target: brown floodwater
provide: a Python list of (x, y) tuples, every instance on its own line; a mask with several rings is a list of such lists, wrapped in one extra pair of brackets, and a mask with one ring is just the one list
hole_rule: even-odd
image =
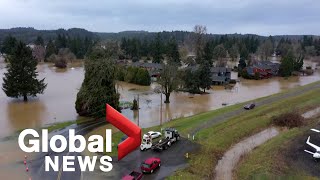
[[(39, 78), (46, 78), (45, 81), (48, 85), (44, 93), (35, 98), (31, 98), (27, 104), (20, 99), (15, 99), (7, 97), (4, 92), (0, 89), (0, 138), (8, 136), (21, 129), (28, 128), (36, 128), (54, 123), (72, 120), (79, 118), (74, 108), (77, 93), (83, 80), (84, 74), (82, 63), (74, 63), (64, 70), (57, 69), (50, 64), (38, 64)], [(290, 88), (320, 80), (320, 74), (317, 70), (312, 76), (293, 77), (286, 79), (276, 77), (271, 79), (261, 80), (257, 81), (240, 79), (232, 91), (226, 90), (220, 86), (213, 86), (209, 93), (204, 95), (194, 95), (187, 93), (173, 93), (170, 98), (171, 104), (162, 104), (162, 122), (168, 121), (175, 118), (188, 116), (207, 111), (223, 107), (221, 103), (226, 103), (230, 105), (242, 102), (273, 94)], [(122, 111), (123, 114), (142, 127), (150, 127), (161, 123), (161, 111), (160, 94), (155, 94), (153, 89), (158, 85), (154, 83), (150, 86), (141, 86), (122, 82), (118, 82), (118, 90), (121, 94), (120, 101), (130, 101), (139, 96), (140, 108), (140, 112), (135, 112), (128, 109)], [(3, 83), (3, 75), (5, 71), (5, 63), (0, 64), (0, 84)], [(233, 78), (237, 78), (237, 73), (232, 73)]]

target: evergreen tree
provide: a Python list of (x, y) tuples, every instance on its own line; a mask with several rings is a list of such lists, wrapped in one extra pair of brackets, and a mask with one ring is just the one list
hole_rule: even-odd
[(34, 43), (35, 43), (35, 45), (45, 46), (44, 45), (44, 41), (42, 37), (40, 36), (38, 36)]
[(162, 49), (163, 47), (160, 35), (160, 33), (158, 33), (155, 40), (153, 50), (153, 63), (161, 63), (162, 59)]
[(139, 68), (135, 76), (136, 76), (135, 79), (136, 82), (134, 83), (137, 84), (147, 86), (149, 86), (151, 83), (151, 79), (149, 74), (147, 70), (142, 68)]
[(208, 89), (209, 90), (212, 84), (212, 81), (210, 75), (211, 75), (210, 66), (208, 62), (205, 62), (201, 64), (198, 70), (198, 72), (197, 72), (200, 79), (199, 80), (200, 84), (199, 85), (201, 89), (202, 87), (204, 94), (206, 89)]
[(23, 97), (25, 102), (28, 100), (28, 96), (32, 96), (34, 97), (38, 94), (42, 94), (47, 85), (44, 83), (44, 79), (40, 80), (37, 79), (38, 74), (36, 70), (37, 68), (37, 61), (33, 58), (31, 49), (27, 47), (24, 43), (18, 42), (13, 51), (9, 59), (7, 66), (7, 71), (4, 75), (3, 82), (3, 88), (2, 88), (7, 96), (16, 98)]
[(239, 73), (241, 71), (247, 66), (244, 58), (242, 56), (239, 61), (238, 67)]
[(187, 91), (191, 93), (199, 93), (201, 92), (200, 89), (201, 80), (200, 75), (198, 70), (190, 70), (190, 69), (185, 71), (183, 76), (182, 78), (184, 82), (184, 85)]
[(204, 58), (203, 60), (208, 62), (208, 65), (211, 67), (213, 63), (213, 58), (214, 42), (212, 41), (208, 41), (205, 46), (204, 51), (204, 55), (203, 59)]
[(52, 55), (58, 52), (57, 51), (55, 44), (51, 41), (53, 40), (49, 40), (49, 41), (46, 47), (46, 53), (45, 58), (47, 59), (48, 58)]
[(180, 56), (177, 43), (175, 39), (176, 38), (172, 38), (169, 42), (167, 46), (167, 53), (168, 59), (168, 63), (174, 65), (174, 64), (179, 66), (181, 65)]
[(54, 45), (58, 48), (56, 49), (65, 48), (67, 47), (67, 39), (65, 35), (63, 34), (62, 36), (60, 33), (55, 41), (56, 44)]
[(281, 76), (286, 77), (291, 76), (291, 75), (294, 70), (294, 62), (293, 64), (294, 58), (292, 52), (289, 52), (287, 55), (282, 58), (279, 70)]
[(248, 59), (249, 55), (249, 52), (244, 44), (242, 44), (240, 50), (240, 57), (245, 58), (243, 59)]
[(3, 45), (1, 49), (1, 53), (3, 53), (9, 55), (13, 54), (14, 47), (16, 46), (17, 42), (16, 38), (12, 37), (13, 36), (9, 36), (7, 37), (6, 37), (3, 43)]
[(229, 51), (229, 56), (230, 56), (232, 61), (236, 61), (235, 60), (238, 56), (239, 51), (238, 53), (238, 46), (237, 48), (236, 44), (232, 45), (233, 46), (229, 49), (228, 53)]
[(77, 99), (75, 103), (75, 107), (78, 114), (82, 116), (99, 117), (105, 117), (105, 107), (106, 103), (107, 103), (119, 111), (119, 95), (116, 90), (116, 67), (115, 61), (113, 59), (116, 52), (111, 52), (107, 49), (94, 49), (90, 56), (85, 61), (85, 77), (81, 87), (77, 95)]

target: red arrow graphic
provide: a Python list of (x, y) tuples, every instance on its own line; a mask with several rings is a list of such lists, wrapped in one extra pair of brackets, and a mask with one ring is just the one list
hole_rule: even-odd
[(128, 136), (128, 138), (124, 141), (118, 145), (118, 160), (120, 160), (126, 156), (128, 154), (140, 146), (141, 142), (141, 128), (132, 122), (108, 104), (106, 104), (106, 121), (110, 123)]

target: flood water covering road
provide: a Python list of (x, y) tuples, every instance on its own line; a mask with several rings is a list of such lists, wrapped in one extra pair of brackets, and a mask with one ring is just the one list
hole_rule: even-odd
[[(178, 117), (184, 117), (215, 109), (221, 108), (223, 103), (230, 105), (273, 94), (294, 87), (306, 84), (320, 80), (320, 73), (316, 72), (313, 76), (292, 77), (286, 80), (279, 77), (263, 80), (251, 80), (239, 79), (241, 80), (232, 91), (227, 91), (221, 86), (213, 86), (209, 93), (204, 95), (194, 95), (187, 93), (173, 93), (170, 98), (171, 104), (163, 104), (161, 112), (160, 94), (155, 94), (153, 89), (158, 85), (154, 83), (150, 86), (142, 86), (121, 82), (118, 83), (118, 89), (121, 95), (120, 101), (131, 101), (139, 95), (140, 108), (139, 112), (126, 109), (122, 113), (141, 127), (150, 127)], [(50, 64), (38, 64), (39, 78), (46, 78), (45, 82), (49, 84), (43, 94), (31, 99), (26, 103), (19, 99), (8, 98), (2, 90), (0, 90), (0, 138), (6, 137), (19, 130), (26, 128), (36, 128), (44, 126), (48, 124), (73, 120), (79, 118), (75, 110), (75, 105), (76, 95), (80, 87), (84, 77), (83, 66), (81, 62), (74, 64), (70, 64), (68, 68), (64, 70), (58, 70)], [(0, 84), (3, 83), (3, 75), (5, 71), (5, 64), (0, 63)], [(237, 73), (232, 73), (233, 78), (237, 78)]]

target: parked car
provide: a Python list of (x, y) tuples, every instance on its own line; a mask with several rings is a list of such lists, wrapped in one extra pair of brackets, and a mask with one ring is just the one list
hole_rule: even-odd
[(122, 180), (141, 180), (143, 176), (143, 174), (139, 172), (135, 171), (132, 171), (131, 173), (123, 177)]
[(157, 138), (161, 136), (161, 133), (159, 132), (149, 131), (149, 132), (143, 135), (144, 140), (146, 138), (152, 137), (150, 138), (153, 139)]
[(254, 108), (255, 106), (255, 104), (253, 103), (251, 103), (246, 105), (245, 104), (244, 109), (249, 110)]
[(144, 173), (153, 173), (155, 169), (160, 168), (161, 164), (161, 160), (160, 159), (155, 157), (153, 157), (146, 159), (141, 165), (141, 171)]

